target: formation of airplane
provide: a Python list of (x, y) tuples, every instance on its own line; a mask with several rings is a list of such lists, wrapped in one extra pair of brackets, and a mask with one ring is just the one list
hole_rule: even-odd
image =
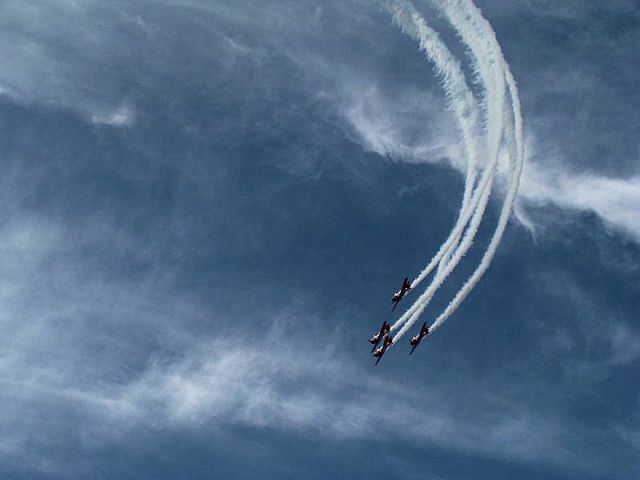
[[(379, 363), (389, 346), (393, 344), (393, 337), (390, 333), (391, 329), (391, 325), (385, 320), (379, 330), (373, 335), (369, 341), (373, 345), (372, 350), (373, 355), (376, 359), (375, 366)], [(398, 304), (411, 289), (411, 283), (407, 276), (404, 280), (400, 290), (394, 293), (392, 297), (393, 307), (392, 312)], [(410, 342), (411, 348), (409, 355), (411, 355), (425, 336), (429, 335), (429, 328), (425, 321), (418, 334), (411, 338)], [(382, 346), (378, 347), (379, 343), (384, 339)]]

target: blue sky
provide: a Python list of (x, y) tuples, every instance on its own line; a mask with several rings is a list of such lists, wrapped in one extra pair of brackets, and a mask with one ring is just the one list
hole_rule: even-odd
[[(373, 370), (367, 339), (389, 314), (389, 298), (405, 275), (415, 275), (429, 261), (455, 221), (463, 187), (460, 139), (441, 87), (417, 46), (371, 1), (139, 0), (7, 0), (0, 5), (0, 200), (0, 477), (5, 478), (268, 478), (353, 479), (368, 476), (415, 479), (636, 479), (640, 473), (640, 324), (640, 183), (639, 158), (640, 6), (637, 1), (476, 1), (493, 27), (519, 86), (525, 125), (526, 159), (517, 209), (490, 270), (454, 316), (409, 359), (400, 344)], [(425, 312), (426, 321), (438, 315), (477, 264), (497, 219), (502, 192), (497, 189), (474, 247)], [(415, 3), (463, 60), (465, 50), (427, 1)]]

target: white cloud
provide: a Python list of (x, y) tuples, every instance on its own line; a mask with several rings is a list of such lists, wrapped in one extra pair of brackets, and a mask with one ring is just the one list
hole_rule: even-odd
[(605, 222), (616, 228), (624, 231), (640, 242), (640, 175), (627, 178), (614, 178), (593, 174), (571, 174), (557, 162), (545, 168), (541, 161), (530, 154), (522, 176), (520, 194), (530, 205), (554, 204), (567, 209), (586, 210), (592, 211), (599, 215)]
[[(457, 375), (443, 384), (440, 380), (416, 386), (412, 380), (392, 380), (383, 366), (373, 371), (370, 361), (357, 366), (340, 345), (315, 343), (315, 338), (326, 338), (326, 332), (310, 319), (300, 331), (299, 319), (310, 315), (298, 309), (287, 310), (264, 337), (195, 338), (182, 329), (179, 354), (158, 356), (144, 368), (125, 376), (111, 371), (122, 363), (111, 357), (109, 366), (86, 355), (86, 348), (96, 337), (100, 346), (133, 360), (136, 352), (121, 348), (130, 338), (105, 338), (114, 321), (102, 315), (113, 305), (124, 305), (113, 316), (124, 316), (127, 337), (140, 335), (139, 319), (159, 330), (168, 343), (176, 341), (175, 331), (166, 331), (164, 317), (158, 312), (176, 310), (168, 304), (159, 309), (157, 298), (147, 298), (149, 291), (143, 288), (132, 298), (108, 285), (102, 285), (103, 295), (87, 297), (79, 304), (77, 298), (60, 297), (52, 312), (5, 340), (0, 361), (1, 397), (12, 405), (0, 414), (0, 436), (12, 440), (0, 445), (0, 457), (13, 462), (28, 458), (36, 463), (38, 453), (29, 445), (46, 446), (58, 440), (59, 431), (69, 428), (64, 417), (57, 417), (53, 427), (46, 417), (57, 411), (74, 412), (75, 426), (87, 448), (118, 442), (130, 430), (163, 428), (186, 430), (203, 427), (220, 428), (241, 424), (250, 427), (314, 433), (329, 439), (368, 439), (392, 435), (423, 446), (434, 446), (495, 459), (522, 462), (539, 462), (571, 469), (576, 457), (585, 457), (588, 452), (565, 444), (579, 434), (590, 435), (589, 430), (577, 432), (553, 411), (528, 406), (502, 386), (494, 390), (489, 379)], [(91, 335), (76, 335), (84, 317), (101, 320), (90, 327)], [(56, 469), (55, 459), (47, 459), (46, 469)], [(0, 323), (17, 324), (7, 316), (0, 316)], [(73, 318), (60, 320), (63, 311), (72, 312)], [(25, 408), (36, 412), (24, 421)], [(57, 241), (50, 243), (54, 252), (57, 248)]]
[[(135, 51), (137, 45), (127, 45), (132, 39), (131, 28), (114, 28), (113, 23), (126, 15), (118, 12), (118, 8), (97, 10), (95, 0), (62, 0), (54, 2), (46, 0), (35, 0), (31, 2), (7, 0), (0, 8), (0, 94), (22, 104), (42, 104), (78, 113), (91, 122), (116, 126), (130, 125), (134, 119), (133, 109), (129, 106), (113, 106), (122, 101), (122, 94), (117, 92), (118, 84), (114, 80), (122, 69), (122, 60), (125, 52)], [(103, 19), (99, 22), (94, 21), (97, 15)]]
[[(486, 380), (458, 376), (443, 388), (439, 381), (417, 386), (409, 379), (405, 381), (392, 380), (383, 367), (373, 371), (369, 361), (365, 367), (356, 365), (335, 346), (320, 346), (282, 327), (283, 319), (264, 338), (194, 339), (181, 358), (158, 360), (137, 378), (123, 384), (109, 384), (102, 381), (83, 385), (68, 372), (44, 368), (36, 369), (28, 381), (6, 382), (11, 370), (3, 369), (2, 382), (5, 395), (20, 392), (23, 401), (40, 403), (61, 402), (65, 409), (84, 412), (83, 433), (96, 445), (118, 440), (128, 429), (153, 428), (192, 429), (204, 426), (208, 429), (241, 424), (253, 428), (270, 428), (282, 431), (310, 432), (331, 439), (370, 439), (392, 435), (423, 446), (431, 445), (495, 459), (522, 462), (540, 462), (562, 468), (572, 468), (577, 458), (583, 459), (587, 469), (598, 461), (586, 459), (588, 453), (579, 446), (578, 435), (590, 435), (589, 430), (576, 431), (553, 412), (529, 407), (509, 395), (496, 394)], [(19, 456), (15, 449), (7, 449), (6, 456)], [(305, 329), (312, 339), (315, 328)], [(300, 318), (301, 312), (285, 313)]]
[[(356, 134), (355, 138), (365, 149), (385, 156), (392, 155), (394, 159), (412, 162), (426, 162), (445, 161), (458, 170), (464, 173), (465, 165), (459, 139), (452, 118), (448, 118), (442, 102), (429, 93), (407, 92), (393, 97), (370, 84), (368, 88), (361, 88), (350, 91), (341, 109), (346, 120)], [(576, 174), (569, 171), (560, 154), (555, 154), (550, 158), (541, 158), (536, 149), (535, 132), (526, 131), (527, 139), (526, 157), (515, 215), (532, 232), (536, 226), (526, 213), (527, 207), (551, 204), (568, 209), (593, 211), (612, 227), (625, 232), (640, 242), (640, 174), (625, 178), (617, 178), (588, 173)], [(504, 175), (506, 158), (502, 157), (501, 171)]]
[[(122, 421), (135, 424), (171, 425), (175, 428), (189, 428), (204, 425), (231, 425), (240, 423), (256, 428), (268, 427), (283, 430), (311, 431), (334, 438), (367, 438), (373, 435), (398, 435), (422, 442), (496, 458), (523, 461), (562, 462), (559, 426), (551, 419), (523, 411), (503, 400), (499, 401), (502, 413), (496, 414), (496, 401), (481, 394), (474, 408), (455, 408), (459, 398), (448, 400), (437, 387), (415, 389), (371, 374), (351, 364), (347, 358), (335, 351), (323, 351), (302, 342), (282, 341), (282, 335), (272, 333), (265, 342), (218, 341), (204, 342), (188, 352), (185, 357), (174, 363), (157, 364), (136, 381), (112, 393), (113, 397), (96, 402), (97, 393), (75, 396), (76, 400), (86, 403), (88, 398), (101, 410), (106, 410)], [(473, 386), (464, 380), (466, 389)]]
[(459, 168), (464, 168), (461, 159), (462, 151), (457, 142), (451, 140), (455, 135), (453, 119), (447, 115), (442, 98), (428, 91), (383, 92), (374, 84), (370, 82), (352, 80), (344, 93), (339, 109), (356, 135), (355, 140), (367, 150), (385, 156), (391, 156), (400, 160), (415, 162), (438, 162), (446, 159)]
[[(0, 229), (1, 303), (0, 316), (0, 398), (6, 406), (0, 414), (1, 460), (36, 465), (42, 471), (56, 471), (56, 458), (38, 458), (72, 423), (86, 449), (120, 441), (133, 429), (170, 429), (189, 430), (203, 426), (221, 428), (231, 425), (314, 433), (329, 439), (401, 438), (420, 446), (433, 446), (485, 457), (518, 462), (540, 462), (572, 470), (577, 457), (589, 468), (603, 459), (580, 444), (579, 438), (595, 435), (585, 426), (573, 424), (547, 404), (539, 407), (521, 399), (516, 387), (512, 390), (484, 375), (476, 376), (448, 371), (415, 385), (411, 379), (390, 379), (384, 365), (373, 371), (368, 357), (364, 366), (356, 364), (343, 345), (319, 344), (314, 339), (336, 337), (317, 327), (305, 309), (286, 310), (272, 330), (253, 337), (228, 334), (223, 338), (199, 338), (185, 326), (196, 316), (207, 316), (212, 312), (164, 288), (161, 280), (152, 275), (131, 285), (121, 279), (115, 283), (74, 255), (108, 239), (113, 249), (137, 250), (136, 246), (112, 225), (90, 225), (80, 232), (36, 218), (19, 215)], [(157, 351), (151, 362), (138, 357)], [(73, 419), (55, 413), (72, 412)], [(144, 345), (155, 340), (163, 347)], [(301, 331), (285, 325), (296, 324)], [(160, 278), (168, 272), (155, 272)]]
[(180, 429), (225, 427), (240, 424), (253, 428), (262, 428), (318, 434), (330, 439), (363, 439), (399, 437), (422, 446), (433, 446), (494, 459), (521, 462), (540, 462), (563, 469), (588, 469), (601, 467), (602, 457), (595, 455), (590, 458), (590, 450), (581, 443), (581, 438), (597, 434), (587, 428), (575, 427), (550, 410), (533, 408), (505, 393), (504, 386), (498, 388), (503, 394), (496, 393), (485, 379), (457, 377), (443, 389), (438, 382), (418, 387), (411, 382), (391, 380), (386, 371), (357, 366), (337, 348), (313, 345), (301, 337), (294, 338), (277, 327), (263, 339), (235, 339), (203, 340), (193, 345), (181, 359), (170, 362), (157, 362), (135, 381), (107, 391), (99, 390), (75, 396), (73, 400), (91, 406), (95, 414), (112, 426), (101, 429), (107, 443), (111, 430), (120, 433), (123, 428), (138, 428), (145, 426)]
[(100, 114), (101, 113), (96, 113), (91, 116), (91, 120), (94, 124), (120, 127), (123, 126), (131, 126), (135, 121), (135, 111), (131, 106), (123, 105), (112, 111)]

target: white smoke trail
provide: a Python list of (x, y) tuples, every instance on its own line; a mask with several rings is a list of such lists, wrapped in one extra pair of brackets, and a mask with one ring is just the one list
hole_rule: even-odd
[[(462, 137), (467, 165), (464, 190), (462, 204), (456, 225), (463, 223), (463, 215), (468, 207), (472, 191), (476, 181), (477, 175), (478, 150), (477, 139), (479, 116), (477, 104), (458, 61), (441, 39), (437, 32), (430, 28), (411, 3), (404, 0), (384, 0), (381, 5), (391, 13), (395, 21), (404, 32), (418, 41), (422, 50), (426, 53), (433, 63), (437, 74), (443, 79), (443, 86), (451, 108), (455, 114)], [(444, 267), (458, 242), (462, 229), (453, 227), (455, 231), (459, 233), (446, 242), (447, 247), (440, 256), (440, 265)], [(413, 282), (413, 288), (418, 285), (422, 279)], [(467, 219), (462, 226), (466, 225)]]
[[(470, 247), (476, 234), (490, 194), (490, 190), (497, 164), (502, 130), (501, 111), (504, 98), (504, 80), (492, 69), (485, 63), (479, 61), (473, 63), (477, 65), (478, 76), (482, 78), (487, 93), (488, 129), (490, 141), (490, 164), (486, 167), (481, 180), (471, 202), (461, 210), (458, 224), (454, 228), (446, 242), (422, 273), (412, 282), (412, 287), (417, 286), (430, 272), (441, 259), (445, 261), (455, 246), (472, 213), (473, 218), (462, 243), (447, 266), (442, 262), (436, 276), (427, 290), (403, 316), (392, 326), (392, 331), (401, 326), (418, 308), (422, 311), (433, 295)], [(425, 23), (409, 2), (402, 2), (401, 6), (396, 2), (394, 13), (396, 17), (403, 13), (402, 7), (411, 11), (409, 15), (413, 25), (421, 25)], [(476, 54), (478, 48), (470, 48), (472, 54)], [(500, 60), (493, 58), (490, 62), (496, 63)], [(403, 328), (398, 335), (402, 335), (407, 328)], [(422, 33), (422, 29), (417, 29), (417, 33)]]
[(505, 73), (513, 110), (509, 114), (512, 120), (506, 128), (510, 138), (509, 145), (509, 156), (511, 160), (508, 190), (505, 202), (501, 212), (497, 228), (483, 257), (479, 266), (449, 304), (445, 310), (436, 320), (430, 328), (433, 332), (451, 316), (474, 287), (488, 268), (495, 254), (504, 233), (517, 193), (524, 159), (522, 120), (518, 95), (515, 82), (508, 66), (505, 63)]
[[(437, 66), (449, 67), (455, 64), (462, 77), (462, 82), (458, 84), (466, 88), (457, 92), (473, 100), (471, 92), (467, 85), (458, 63), (453, 57), (439, 37), (437, 33), (427, 26), (425, 21), (415, 9), (411, 3), (405, 0), (390, 0), (381, 2), (384, 8), (388, 10), (404, 31), (418, 40), (425, 51), (430, 55)], [(489, 157), (493, 159), (486, 168), (472, 197), (467, 203), (466, 208), (461, 209), (458, 221), (447, 239), (427, 266), (413, 281), (411, 287), (415, 288), (430, 274), (433, 269), (455, 246), (477, 207), (481, 197), (492, 181), (498, 158), (496, 154)], [(493, 107), (489, 122), (491, 132), (500, 126), (496, 117), (496, 111), (499, 117), (500, 95), (492, 103)], [(442, 73), (445, 85), (445, 89), (449, 92), (454, 92), (449, 81), (452, 76)], [(499, 131), (490, 137), (498, 140), (492, 143), (493, 150), (497, 151), (499, 145), (500, 135)], [(473, 185), (468, 176), (464, 187)], [(454, 60), (448, 63), (442, 61), (445, 56)], [(504, 84), (497, 81), (497, 85), (504, 89)], [(395, 329), (402, 322), (398, 321), (392, 328)], [(474, 103), (474, 110), (478, 111)]]
[[(486, 86), (489, 85), (491, 77), (494, 75), (494, 69), (490, 68), (494, 61), (490, 55), (480, 55), (478, 46), (469, 36), (464, 34), (466, 29), (459, 28), (461, 23), (458, 15), (453, 18), (450, 15), (449, 20), (457, 30), (458, 34), (466, 44), (470, 51), (475, 81), (484, 86), (483, 90), (484, 94), (483, 99), (484, 111), (488, 112), (492, 105), (497, 105), (488, 98), (490, 92)], [(441, 260), (438, 266), (437, 274), (441, 274), (459, 242), (459, 236), (458, 240), (453, 242)], [(445, 16), (448, 14), (447, 7), (451, 8), (445, 1), (441, 0), (432, 0), (440, 10), (444, 10)], [(478, 30), (476, 25), (470, 25), (473, 29)], [(492, 116), (489, 112), (488, 117)], [(496, 112), (494, 109), (494, 116)]]
[[(492, 32), (488, 23), (480, 14), (472, 3), (470, 5), (479, 15), (471, 15), (468, 10), (469, 4), (461, 4), (460, 0), (432, 0), (437, 7), (441, 9), (458, 34), (469, 49), (472, 57), (472, 64), (478, 78), (482, 83), (484, 87), (487, 116), (487, 125), (489, 145), (489, 162), (496, 161), (499, 153), (504, 124), (502, 116), (505, 96), (505, 83), (502, 68), (503, 59), (499, 50), (485, 48), (487, 42), (483, 42), (482, 33), (488, 28)], [(493, 40), (497, 44), (494, 35)]]
[[(430, 285), (409, 310), (397, 321), (391, 327), (391, 331), (401, 327), (397, 334), (394, 337), (395, 340), (399, 339), (413, 324), (422, 313), (430, 301), (433, 296), (448, 276), (455, 268), (471, 245), (479, 227), (491, 193), (492, 180), (484, 191), (477, 208), (474, 212), (473, 217), (466, 233), (463, 239), (455, 253), (442, 272), (434, 277)], [(493, 174), (489, 178), (493, 180)]]
[[(482, 82), (485, 86), (491, 84), (499, 87), (492, 90), (485, 87), (486, 96), (485, 103), (489, 119), (499, 116), (500, 103), (495, 100), (503, 97), (501, 91), (505, 88), (499, 83), (491, 83), (491, 78), (500, 83), (498, 72), (492, 67), (500, 62), (501, 58), (493, 52), (482, 49), (482, 45), (475, 41), (478, 36), (471, 35), (472, 31), (476, 33), (483, 29), (482, 22), (487, 22), (482, 18), (472, 17), (465, 12), (461, 12), (454, 1), (437, 0), (433, 2), (443, 11), (468, 47), (471, 51), (476, 78)], [(439, 274), (443, 271), (449, 256), (458, 243), (454, 242), (439, 264), (437, 273)], [(500, 136), (499, 130), (494, 130), (494, 135), (490, 135), (493, 149), (499, 148)]]
[(505, 136), (508, 147), (508, 154), (510, 162), (507, 192), (495, 232), (483, 257), (478, 267), (449, 304), (445, 310), (436, 320), (430, 328), (433, 332), (450, 317), (478, 282), (491, 263), (506, 228), (513, 206), (518, 189), (523, 163), (524, 156), (522, 120), (520, 104), (516, 84), (509, 67), (504, 59), (494, 31), (471, 0), (457, 0), (446, 2), (455, 6), (447, 10), (454, 14), (461, 14), (474, 25), (477, 43), (480, 47), (484, 47), (484, 52), (477, 52), (481, 55), (490, 51), (499, 57), (503, 75), (507, 85), (511, 109), (506, 109), (504, 114), (507, 119), (505, 123)]
[[(477, 48), (476, 53), (481, 58), (490, 51), (499, 56), (501, 68), (501, 75), (505, 78), (510, 99), (510, 109), (505, 110), (504, 115), (507, 119), (505, 123), (505, 135), (508, 146), (508, 154), (510, 162), (507, 193), (495, 232), (484, 255), (478, 267), (442, 313), (430, 327), (432, 333), (444, 323), (458, 307), (478, 282), (491, 263), (506, 228), (517, 192), (523, 164), (523, 158), (522, 119), (516, 85), (508, 65), (502, 58), (502, 54), (494, 33), (489, 24), (481, 16), (480, 12), (470, 0), (447, 2), (449, 17), (454, 25), (461, 25), (459, 14), (473, 25), (473, 33), (475, 37), (470, 35), (470, 30), (460, 30), (467, 35), (465, 41)], [(426, 305), (425, 301), (415, 311), (405, 325), (405, 331), (420, 316)], [(396, 338), (404, 331), (401, 330)]]
[[(508, 66), (505, 62), (493, 31), (471, 0), (441, 1), (437, 2), (451, 23), (470, 49), (473, 56), (476, 69), (485, 84), (491, 155), (498, 155), (503, 131), (506, 135), (510, 164), (507, 196), (504, 201), (497, 227), (479, 266), (448, 306), (431, 327), (432, 331), (436, 330), (456, 309), (477, 283), (490, 264), (504, 233), (517, 192), (523, 161), (522, 122), (516, 85)], [(447, 266), (440, 265), (435, 279), (427, 290), (401, 318), (393, 327), (405, 324), (395, 336), (396, 340), (405, 333), (422, 313), (435, 292), (469, 247), (483, 213), (486, 203), (482, 201), (474, 213), (474, 221), (470, 225), (463, 241)], [(505, 96), (505, 82), (509, 92), (511, 111), (501, 112), (497, 108), (503, 109)], [(505, 117), (509, 120), (504, 122)]]

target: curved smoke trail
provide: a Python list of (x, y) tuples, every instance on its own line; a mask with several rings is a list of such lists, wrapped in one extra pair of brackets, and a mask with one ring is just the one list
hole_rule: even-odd
[[(445, 11), (450, 14), (451, 22), (462, 35), (468, 34), (465, 43), (476, 49), (476, 54), (480, 57), (486, 58), (493, 53), (497, 60), (496, 65), (500, 65), (500, 72), (507, 86), (510, 108), (506, 108), (504, 112), (504, 132), (508, 150), (509, 168), (507, 191), (496, 229), (478, 267), (449, 304), (445, 310), (430, 327), (433, 332), (449, 318), (475, 286), (488, 268), (496, 252), (507, 225), (517, 193), (524, 160), (524, 152), (523, 133), (521, 109), (516, 84), (510, 69), (504, 58), (492, 27), (482, 16), (480, 11), (471, 0), (446, 1), (448, 7)], [(461, 24), (458, 14), (473, 25), (475, 37), (469, 35)]]
[[(509, 162), (507, 191), (495, 231), (478, 267), (431, 327), (431, 331), (436, 330), (458, 307), (484, 274), (492, 260), (506, 228), (517, 192), (523, 161), (522, 121), (516, 85), (496, 39), (494, 31), (471, 0), (433, 0), (434, 4), (439, 8), (468, 48), (475, 73), (483, 86), (488, 150), (488, 160), (477, 186), (473, 191), (477, 173), (477, 145), (471, 151), (468, 146), (463, 124), (459, 118), (468, 164), (462, 206), (456, 224), (447, 239), (427, 266), (412, 283), (412, 287), (417, 287), (438, 264), (437, 272), (428, 288), (393, 326), (392, 330), (400, 328), (394, 339), (400, 338), (421, 315), (433, 296), (471, 246), (482, 219), (490, 194), (497, 167), (503, 136), (507, 145)], [(445, 90), (456, 113), (456, 100), (462, 104), (470, 98), (474, 98), (464, 79), (456, 84), (457, 90), (452, 88), (451, 77), (443, 74), (438, 62), (444, 58), (459, 68), (458, 61), (449, 61), (452, 56), (435, 31), (430, 28), (408, 0), (383, 1), (386, 8), (405, 32), (418, 40), (422, 48), (436, 65), (436, 70), (443, 77)], [(459, 239), (466, 227), (464, 238)], [(477, 113), (477, 106), (472, 110)]]
[[(446, 257), (456, 245), (471, 216), (471, 225), (468, 230), (462, 245), (449, 263), (450, 267), (439, 271), (439, 275), (434, 280), (431, 285), (410, 310), (404, 314), (392, 327), (392, 331), (399, 327), (411, 316), (421, 303), (428, 302), (447, 276), (455, 267), (461, 258), (470, 246), (476, 233), (489, 197), (495, 170), (497, 166), (497, 153), (500, 136), (500, 130), (493, 134), (497, 139), (492, 146), (495, 153), (490, 164), (485, 170), (473, 197), (466, 207), (462, 208), (459, 216), (459, 220), (447, 240), (442, 246), (439, 251), (422, 273), (412, 282), (413, 289), (422, 281), (441, 260), (446, 261)], [(387, 9), (392, 12), (396, 21), (405, 31), (418, 39), (426, 52), (431, 56), (437, 67), (443, 56), (452, 60), (452, 55), (435, 32), (426, 26), (426, 22), (415, 10), (410, 2), (404, 1), (386, 2)], [(459, 90), (463, 98), (474, 99), (461, 71), (460, 73)], [(490, 112), (489, 128), (492, 133), (498, 129), (500, 124), (495, 106)], [(445, 90), (450, 91), (450, 85), (445, 81)], [(467, 177), (466, 185), (473, 185)], [(469, 159), (470, 163), (476, 159)], [(440, 55), (434, 55), (434, 51)], [(441, 54), (446, 51), (446, 55)], [(459, 65), (456, 60), (455, 65)], [(463, 201), (463, 205), (468, 202)]]
[[(486, 21), (478, 12), (475, 5), (455, 0), (434, 0), (435, 5), (440, 9), (469, 49), (475, 70), (484, 87), (487, 117), (487, 131), (490, 165), (486, 167), (484, 173), (493, 180), (498, 160), (504, 126), (503, 109), (505, 94), (505, 83), (502, 66), (503, 59), (499, 50), (494, 49), (491, 41), (492, 31)], [(471, 246), (480, 224), (488, 199), (489, 193), (483, 196), (483, 202), (476, 207), (472, 222), (456, 252), (445, 268), (441, 268), (425, 292), (419, 297), (411, 308), (395, 323), (393, 327), (402, 327), (395, 337), (398, 339), (407, 332), (423, 312), (446, 278), (454, 269)], [(502, 209), (507, 205), (506, 198)]]
[(429, 330), (434, 331), (449, 318), (479, 281), (484, 273), (488, 268), (496, 252), (503, 235), (516, 197), (523, 166), (524, 154), (522, 120), (519, 99), (515, 81), (509, 68), (505, 63), (504, 70), (513, 110), (507, 113), (512, 122), (507, 122), (506, 129), (508, 134), (510, 167), (509, 182), (506, 199), (502, 209), (496, 230), (484, 255), (479, 266), (449, 304), (443, 313), (439, 315)]
[[(451, 108), (454, 112), (463, 141), (467, 167), (462, 204), (456, 224), (461, 223), (463, 213), (468, 207), (472, 191), (476, 181), (478, 154), (477, 138), (479, 118), (478, 108), (471, 90), (468, 86), (459, 62), (449, 50), (436, 31), (429, 27), (410, 2), (402, 0), (383, 0), (381, 5), (391, 13), (395, 21), (405, 33), (417, 40), (421, 48), (433, 62), (436, 73), (443, 79), (443, 86)], [(448, 246), (439, 257), (439, 269), (444, 268), (458, 242), (459, 235), (444, 244)], [(421, 279), (417, 279), (413, 283), (414, 288), (420, 283)]]
[[(477, 142), (479, 115), (477, 104), (473, 94), (467, 83), (459, 62), (449, 50), (436, 31), (430, 28), (411, 3), (404, 0), (382, 0), (382, 6), (390, 12), (394, 20), (405, 33), (417, 40), (421, 48), (433, 62), (436, 74), (442, 78), (444, 90), (449, 102), (450, 107), (454, 112), (463, 141), (467, 167), (462, 204), (456, 225), (461, 224), (463, 228), (468, 220), (463, 223), (463, 214), (468, 207), (471, 195), (477, 176), (478, 148)], [(457, 244), (459, 237), (459, 233), (446, 241), (445, 247), (435, 258), (434, 262), (440, 261), (440, 265), (444, 265)], [(411, 287), (416, 287), (428, 273), (415, 279)]]
[[(466, 107), (466, 111), (478, 112), (473, 95), (468, 87), (458, 62), (441, 40), (438, 34), (430, 28), (408, 0), (388, 0), (382, 2), (383, 7), (393, 15), (394, 19), (406, 33), (417, 39), (436, 67), (436, 71), (442, 76), (445, 90), (454, 103), (473, 101), (473, 107)], [(468, 202), (464, 201), (457, 222), (446, 241), (442, 245), (436, 254), (425, 268), (412, 282), (412, 288), (416, 288), (451, 251), (456, 244), (475, 211), (483, 194), (493, 180), (493, 173), (497, 165), (497, 153), (490, 164), (485, 170), (473, 195)], [(475, 180), (475, 165), (477, 161), (477, 149), (474, 149), (473, 155), (468, 158), (468, 163), (473, 165), (473, 176), (468, 175), (465, 184), (465, 193), (471, 194), (471, 189)], [(391, 329), (396, 328), (403, 322), (399, 320)], [(500, 133), (493, 135), (498, 138), (499, 143)], [(477, 123), (477, 113), (473, 122)], [(455, 85), (451, 79), (457, 79)], [(495, 118), (495, 113), (489, 117)]]

